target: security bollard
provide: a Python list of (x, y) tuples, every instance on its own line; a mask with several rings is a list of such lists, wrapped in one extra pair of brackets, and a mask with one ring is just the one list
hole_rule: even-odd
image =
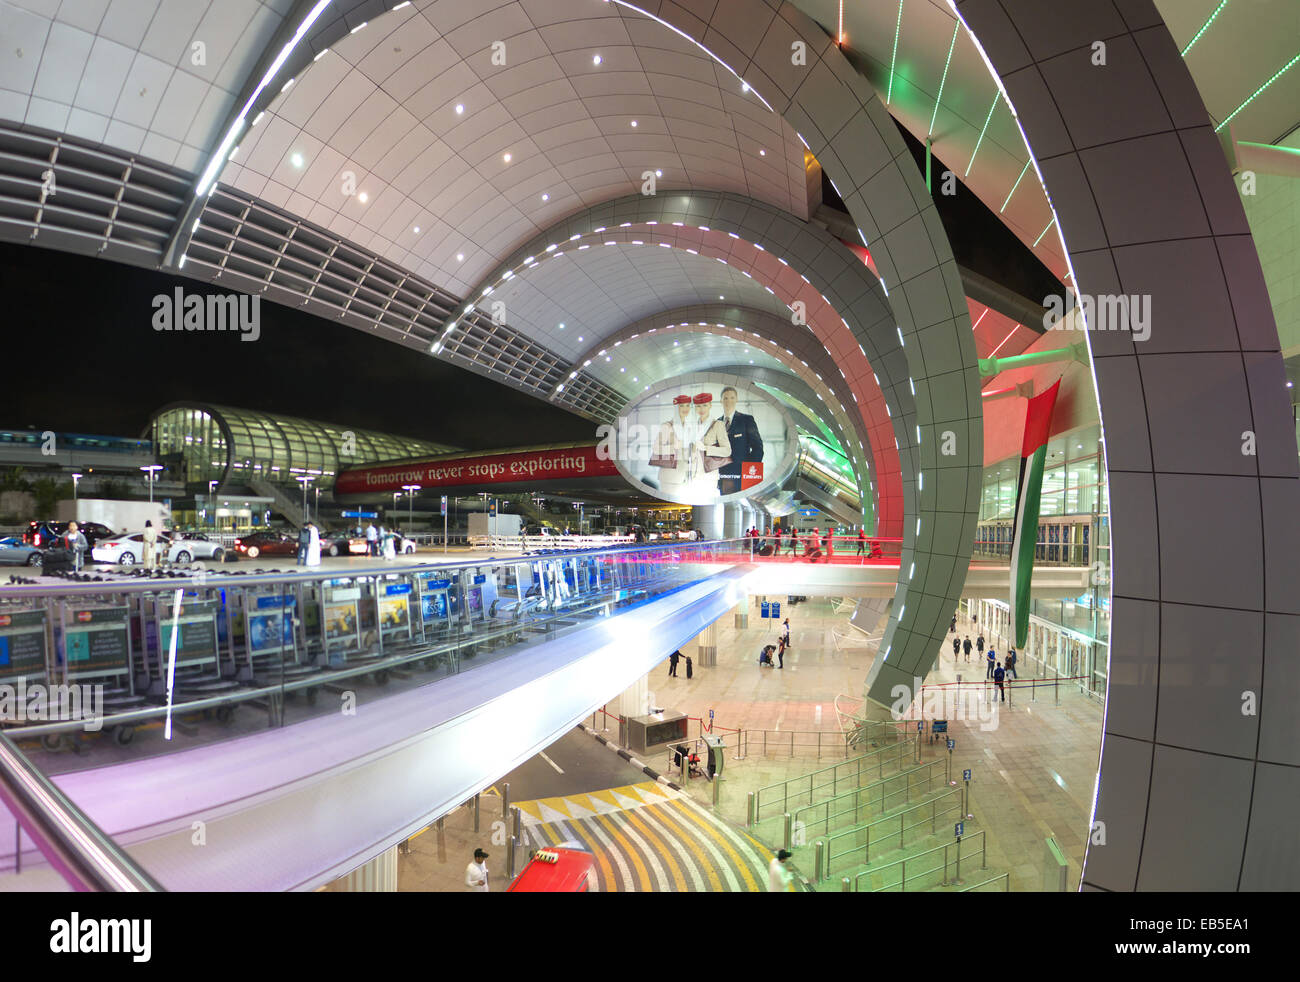
[(755, 822), (756, 802), (755, 792), (749, 791), (747, 797), (747, 811), (746, 828), (752, 828)]
[(506, 859), (507, 865), (506, 876), (507, 874), (507, 881), (513, 881), (515, 873), (515, 855), (517, 846), (517, 842), (512, 835), (508, 847), (508, 851)]
[(508, 821), (509, 817), (510, 786), (508, 782), (502, 784), (501, 800), (502, 798), (502, 815), (501, 817), (503, 822)]
[(783, 848), (788, 851), (792, 849), (793, 829), (793, 822), (791, 814), (787, 812), (783, 817)]
[(851, 892), (851, 885), (849, 877), (843, 877), (842, 880), (841, 892), (846, 893)]
[(512, 834), (517, 842), (522, 841), (521, 830), (521, 818), (522, 812), (517, 806), (512, 808)]
[(437, 821), (436, 825), (437, 837), (437, 852), (439, 863), (445, 863), (447, 858), (445, 827), (445, 818), (440, 817)]
[(481, 798), (480, 794), (475, 794), (473, 801), (473, 828), (477, 834), (480, 830), (480, 810)]
[(821, 883), (824, 866), (824, 842), (818, 839), (815, 844), (815, 866), (814, 883)]

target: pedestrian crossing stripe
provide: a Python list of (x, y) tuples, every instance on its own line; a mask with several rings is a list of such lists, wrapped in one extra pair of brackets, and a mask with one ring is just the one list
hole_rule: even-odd
[(567, 796), (516, 802), (522, 813), (521, 824), (549, 823), (569, 819), (577, 820), (668, 801), (681, 794), (655, 782), (645, 782), (641, 784)]
[[(638, 891), (761, 891), (766, 884), (763, 876), (772, 853), (751, 837), (716, 818), (684, 794), (658, 788), (651, 793), (654, 799), (632, 808), (620, 809), (610, 806), (610, 799), (630, 799), (630, 795), (596, 792), (567, 798), (573, 818), (561, 819), (558, 812), (534, 802), (522, 803), (558, 817), (552, 821), (531, 821), (523, 834), (533, 848), (548, 848), (564, 842), (578, 842), (596, 857), (598, 887), (603, 892)], [(587, 804), (600, 806), (598, 811), (578, 814)]]

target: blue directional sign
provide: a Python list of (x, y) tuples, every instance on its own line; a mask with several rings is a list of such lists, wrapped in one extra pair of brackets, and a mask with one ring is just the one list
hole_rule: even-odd
[(441, 514), (445, 517), (448, 513), (448, 496), (444, 494), (441, 498)]
[(781, 604), (778, 602), (772, 602), (772, 618), (776, 619), (780, 619), (781, 613)]
[(964, 833), (964, 822), (955, 822), (954, 831), (955, 837), (960, 838)]
[(955, 747), (955, 740), (950, 738), (947, 741), (947, 750), (952, 751)]
[(924, 721), (917, 720), (917, 731), (923, 731), (924, 727)]
[(761, 618), (770, 618), (771, 614), (771, 604), (765, 601), (761, 603)]
[(714, 710), (710, 708), (709, 712), (709, 716), (710, 720), (714, 720)]
[(378, 512), (362, 511), (344, 511), (341, 513), (343, 518), (374, 518), (378, 517)]
[(963, 772), (963, 779), (966, 781), (971, 781), (971, 769), (965, 769)]

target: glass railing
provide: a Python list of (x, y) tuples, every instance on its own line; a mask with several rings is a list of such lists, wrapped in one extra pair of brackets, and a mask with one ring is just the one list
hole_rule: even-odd
[[(732, 563), (751, 561), (752, 541), (735, 539), (398, 566), (245, 572), (208, 568), (154, 577), (102, 573), (103, 582), (31, 582), (0, 586), (0, 748), (11, 750), (15, 772), (50, 776), (166, 754), (338, 712), (338, 694), (352, 692), (358, 702), (424, 686), (525, 651), (531, 642), (550, 640), (704, 580)], [(49, 807), (47, 835), (71, 821), (52, 796), (32, 787), (31, 795)], [(0, 800), (18, 815), (14, 780), (7, 781), (0, 753)], [(22, 850), (15, 854), (11, 840), (0, 848), (0, 875), (15, 872)]]

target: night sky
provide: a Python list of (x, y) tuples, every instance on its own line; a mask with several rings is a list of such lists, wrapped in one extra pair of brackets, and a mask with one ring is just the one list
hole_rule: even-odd
[(210, 293), (207, 284), (108, 261), (28, 246), (0, 243), (0, 289), (6, 369), (0, 382), (0, 427), (138, 437), (154, 411), (172, 401), (194, 400), (291, 415), (418, 438), (473, 449), (595, 439), (596, 424), (486, 378), (365, 333), (263, 300), (261, 304), (261, 337), (256, 342), (241, 342), (239, 333), (157, 332), (152, 329), (153, 297), (182, 285), (187, 292)]

